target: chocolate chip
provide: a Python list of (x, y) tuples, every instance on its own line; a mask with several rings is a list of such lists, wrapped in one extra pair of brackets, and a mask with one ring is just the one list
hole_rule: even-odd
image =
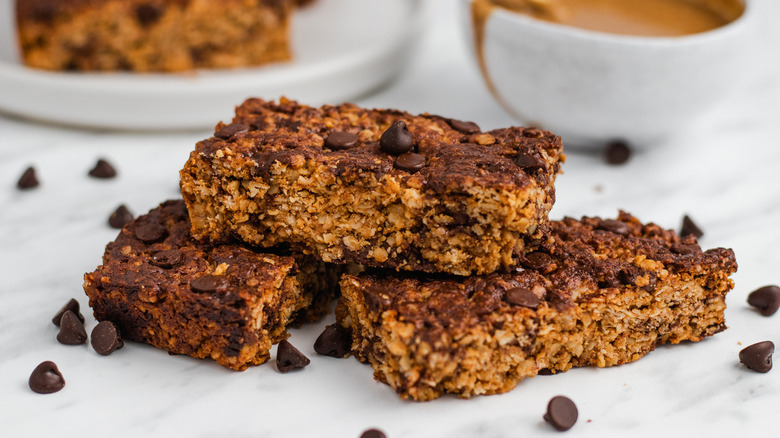
[(631, 154), (631, 150), (625, 142), (619, 141), (614, 141), (607, 145), (604, 150), (604, 159), (608, 164), (617, 165), (626, 163), (630, 158)]
[(365, 431), (361, 434), (360, 438), (386, 438), (386, 434), (382, 431), (378, 429), (373, 428)]
[(70, 345), (79, 345), (85, 343), (87, 339), (87, 335), (83, 323), (73, 311), (68, 310), (63, 313), (60, 322), (60, 330), (57, 335), (57, 339), (61, 344)]
[(351, 336), (349, 330), (338, 324), (333, 324), (327, 326), (315, 342), (314, 349), (318, 354), (328, 356), (339, 358), (343, 358), (349, 353), (351, 346)]
[(166, 6), (159, 4), (146, 3), (139, 5), (136, 9), (136, 17), (139, 23), (143, 26), (148, 26), (157, 22), (164, 12)]
[(103, 159), (99, 159), (92, 170), (89, 171), (89, 176), (96, 178), (103, 179), (108, 179), (113, 178), (118, 174), (114, 168), (110, 163)]
[(466, 134), (473, 134), (481, 132), (480, 127), (476, 123), (468, 121), (464, 121), (453, 119), (447, 119), (451, 127), (456, 130)]
[(521, 287), (518, 287), (507, 290), (505, 294), (506, 301), (515, 305), (536, 309), (540, 303), (539, 297), (529, 289)]
[(228, 288), (229, 284), (228, 280), (221, 276), (208, 275), (196, 278), (190, 281), (190, 287), (194, 292), (209, 293), (223, 292)]
[(325, 147), (329, 148), (333, 150), (343, 150), (352, 148), (356, 146), (359, 139), (357, 135), (347, 132), (338, 131), (336, 132), (332, 132), (325, 140)]
[(148, 221), (137, 224), (134, 234), (140, 240), (146, 243), (152, 243), (162, 239), (167, 236), (168, 233), (166, 228), (160, 223), (152, 221)]
[(96, 352), (102, 355), (108, 355), (118, 349), (122, 348), (124, 344), (118, 328), (112, 321), (101, 321), (96, 325), (91, 334), (91, 345)]
[(596, 229), (610, 232), (621, 235), (629, 235), (631, 232), (631, 227), (627, 224), (623, 222), (618, 220), (608, 219), (600, 222)]
[(181, 262), (182, 258), (182, 254), (180, 250), (174, 249), (166, 250), (159, 251), (155, 253), (151, 256), (149, 261), (153, 265), (163, 268), (168, 269), (173, 267), (177, 265)]
[(546, 413), (543, 415), (544, 420), (560, 431), (565, 431), (570, 429), (576, 422), (578, 418), (578, 411), (576, 406), (572, 400), (564, 396), (556, 396), (551, 399), (548, 404)]
[(639, 276), (636, 268), (632, 267), (627, 267), (629, 268), (620, 269), (617, 274), (617, 277), (621, 284), (628, 285), (633, 285), (638, 277)]
[(535, 127), (528, 127), (530, 128), (525, 128), (523, 131), (523, 136), (529, 138), (540, 138), (544, 135), (543, 131)]
[(125, 205), (121, 205), (113, 212), (112, 212), (108, 220), (108, 223), (112, 228), (119, 229), (123, 228), (127, 223), (131, 222), (134, 218), (133, 214), (129, 210)]
[(683, 219), (680, 234), (681, 237), (685, 237), (689, 235), (694, 235), (697, 239), (703, 237), (703, 232), (691, 218), (686, 214)]
[(247, 132), (249, 131), (249, 126), (245, 124), (241, 123), (232, 123), (234, 124), (227, 125), (215, 132), (215, 136), (226, 140), (240, 133)]
[(59, 327), (62, 316), (66, 311), (72, 311), (83, 324), (86, 318), (80, 313), (80, 307), (78, 301), (75, 299), (71, 298), (55, 315), (52, 319), (52, 321), (55, 325)]
[(675, 243), (670, 247), (671, 252), (681, 255), (691, 255), (697, 253), (699, 249), (698, 245), (690, 244)]
[(777, 312), (778, 308), (780, 308), (780, 287), (772, 285), (759, 288), (749, 294), (747, 300), (750, 305), (756, 307), (763, 316), (770, 316)]
[(40, 184), (37, 178), (35, 169), (32, 166), (27, 168), (20, 178), (17, 183), (17, 187), (22, 190), (34, 188), (39, 186)]
[(520, 153), (515, 159), (515, 163), (520, 167), (524, 169), (539, 168), (544, 167), (544, 163), (539, 159), (531, 155)]
[(532, 252), (527, 254), (523, 263), (522, 263), (524, 267), (531, 269), (542, 271), (545, 273), (549, 272), (555, 268), (551, 269), (551, 266), (554, 264), (551, 256), (545, 253), (539, 252)]
[(422, 169), (425, 165), (425, 157), (419, 154), (412, 152), (407, 152), (402, 154), (397, 157), (394, 163), (394, 167), (412, 173), (414, 173)]
[(41, 394), (48, 394), (56, 392), (62, 389), (65, 385), (65, 381), (56, 364), (50, 361), (44, 361), (36, 367), (30, 376), (29, 381), (29, 387), (35, 392)]
[(413, 137), (404, 121), (396, 121), (384, 132), (380, 138), (380, 146), (383, 151), (391, 155), (400, 155), (412, 150), (414, 143)]
[(310, 360), (290, 343), (286, 340), (283, 340), (278, 344), (276, 362), (278, 370), (282, 373), (286, 373), (291, 370), (303, 368), (310, 364)]
[(740, 362), (750, 369), (758, 372), (765, 373), (772, 369), (772, 355), (774, 352), (774, 344), (770, 341), (764, 341), (749, 346), (739, 352), (739, 356)]

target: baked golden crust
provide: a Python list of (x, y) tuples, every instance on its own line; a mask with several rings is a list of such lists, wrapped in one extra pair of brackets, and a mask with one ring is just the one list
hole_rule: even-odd
[(19, 38), (25, 63), (31, 67), (54, 70), (166, 72), (185, 71), (202, 68), (232, 68), (288, 60), (290, 56), (288, 41), (289, 17), (293, 5), (291, 0), (22, 0), (16, 0)]
[[(434, 115), (415, 115), (393, 110), (368, 110), (349, 104), (313, 108), (284, 99), (277, 103), (251, 98), (238, 107), (232, 124), (219, 124), (214, 137), (200, 142), (181, 172), (181, 188), (191, 216), (194, 238), (219, 242), (232, 236), (257, 246), (286, 245), (317, 256), (327, 262), (359, 264), (405, 270), (452, 273), (457, 275), (484, 274), (512, 267), (526, 249), (524, 239), (538, 234), (554, 201), (554, 180), (563, 159), (560, 137), (534, 128), (509, 128), (483, 132), (473, 125)], [(383, 151), (379, 143), (381, 135), (396, 121), (406, 122), (418, 154), (425, 158), (421, 170), (412, 172), (394, 166), (395, 157)], [(325, 143), (331, 134), (343, 131), (354, 135), (355, 145), (347, 149), (332, 149)]]
[(107, 245), (102, 265), (95, 271), (85, 275), (84, 287), (96, 319), (114, 321), (126, 339), (147, 343), (174, 353), (212, 359), (221, 365), (237, 370), (266, 362), (272, 344), (287, 337), (286, 329), (289, 325), (316, 319), (327, 313), (335, 293), (336, 270), (308, 257), (256, 253), (237, 244), (213, 245), (197, 244), (189, 235), (189, 222), (183, 201), (169, 201), (125, 226), (115, 241)]
[[(391, 385), (401, 397), (416, 400), (429, 400), (450, 392), (461, 397), (505, 392), (515, 387), (522, 378), (534, 376), (540, 371), (561, 372), (576, 366), (611, 366), (637, 360), (660, 344), (700, 340), (724, 329), (725, 294), (734, 286), (729, 277), (737, 268), (732, 250), (720, 248), (702, 252), (693, 235), (681, 240), (675, 233), (653, 224), (643, 225), (635, 218), (623, 212), (616, 221), (591, 218), (551, 221), (549, 233), (536, 252), (529, 253), (517, 273), (457, 278), (442, 276), (400, 275), (383, 272), (343, 276), (336, 319), (353, 333), (353, 355), (373, 366), (376, 378)], [(532, 294), (532, 300), (518, 300), (517, 295)]]

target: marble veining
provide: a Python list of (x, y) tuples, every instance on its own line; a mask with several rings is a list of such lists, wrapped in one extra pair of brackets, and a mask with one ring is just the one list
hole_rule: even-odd
[[(767, 339), (780, 343), (780, 314), (766, 319), (748, 307), (744, 298), (758, 286), (780, 283), (780, 184), (776, 172), (780, 159), (780, 58), (774, 55), (780, 35), (770, 20), (780, 14), (780, 6), (773, 0), (756, 1), (766, 19), (757, 33), (756, 54), (750, 77), (735, 95), (680, 137), (634, 155), (626, 166), (609, 167), (596, 155), (571, 150), (558, 184), (553, 217), (591, 215), (614, 216), (619, 208), (669, 228), (678, 228), (683, 214), (691, 214), (707, 234), (700, 240), (704, 247), (726, 246), (735, 249), (739, 265), (735, 290), (728, 296), (727, 331), (700, 343), (661, 347), (638, 362), (608, 369), (576, 369), (561, 375), (529, 378), (508, 394), (464, 400), (446, 397), (426, 404), (401, 401), (388, 387), (373, 380), (371, 369), (353, 359), (341, 360), (315, 355), (312, 342), (331, 319), (292, 331), (291, 342), (313, 361), (304, 371), (281, 375), (271, 363), (240, 372), (133, 343), (105, 358), (88, 347), (58, 345), (50, 318), (71, 297), (77, 298), (87, 319), (87, 332), (96, 326), (81, 286), (83, 273), (96, 268), (105, 246), (117, 233), (106, 225), (107, 216), (122, 202), (137, 215), (178, 194), (178, 172), (196, 141), (209, 132), (145, 133), (83, 131), (0, 116), (0, 303), (0, 437), (44, 436), (357, 437), (368, 427), (381, 427), (391, 437), (473, 437), (554, 436), (558, 434), (541, 420), (548, 398), (563, 393), (577, 402), (581, 418), (568, 435), (581, 437), (682, 435), (703, 436), (765, 435), (775, 429), (780, 403), (780, 369), (762, 375), (742, 368), (736, 355), (744, 346)], [(409, 68), (393, 85), (356, 102), (369, 107), (396, 107), (415, 112), (427, 111), (478, 122), (484, 129), (516, 124), (490, 97), (469, 59), (448, 0), (434, 0), (430, 26)], [(44, 396), (31, 392), (26, 383), (32, 368), (45, 359), (57, 362), (68, 384), (59, 393)], [(102, 182), (85, 176), (100, 156), (112, 161), (120, 172), (118, 178)], [(34, 163), (42, 186), (22, 193), (14, 187), (24, 169)]]

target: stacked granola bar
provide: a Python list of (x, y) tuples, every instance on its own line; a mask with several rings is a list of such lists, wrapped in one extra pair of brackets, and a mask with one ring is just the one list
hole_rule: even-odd
[[(313, 108), (282, 98), (278, 103), (251, 98), (238, 107), (232, 123), (218, 123), (213, 137), (199, 142), (179, 175), (190, 227), (186, 244), (200, 248), (239, 247), (248, 257), (259, 252), (285, 254), (309, 272), (334, 272), (332, 265), (357, 264), (367, 267), (362, 274), (342, 274), (336, 321), (351, 334), (351, 353), (374, 368), (376, 378), (390, 385), (403, 399), (430, 400), (448, 393), (463, 397), (509, 391), (524, 377), (565, 371), (575, 366), (612, 366), (639, 359), (659, 344), (697, 341), (724, 329), (725, 295), (733, 285), (729, 277), (736, 269), (733, 252), (724, 248), (702, 251), (693, 236), (684, 237), (621, 212), (617, 219), (582, 218), (551, 221), (547, 218), (555, 198), (554, 181), (564, 159), (560, 137), (535, 128), (511, 128), (483, 131), (476, 124), (429, 114), (415, 115), (393, 110), (368, 110), (349, 104)], [(229, 321), (280, 334), (288, 320), (270, 326), (279, 310), (271, 310), (268, 319), (257, 318), (249, 304), (259, 282), (270, 284), (261, 295), (267, 299), (288, 300), (291, 293), (307, 297), (307, 280), (297, 277), (302, 291), (290, 292), (254, 271), (251, 287), (240, 267), (227, 262), (221, 272), (214, 255), (207, 271), (213, 277), (227, 272), (247, 310)], [(129, 246), (142, 265), (157, 249)], [(178, 279), (179, 290), (198, 292), (191, 281), (200, 275), (188, 270), (187, 282)], [(116, 278), (91, 274), (90, 285), (101, 277), (106, 291)], [(124, 257), (122, 247), (114, 243), (112, 260)], [(223, 325), (220, 315), (214, 314), (209, 327)], [(93, 304), (99, 319), (110, 315)], [(274, 343), (284, 335), (261, 335)], [(242, 342), (233, 342), (231, 349), (241, 351)], [(306, 303), (287, 313), (306, 311)], [(231, 337), (225, 332), (212, 337)]]

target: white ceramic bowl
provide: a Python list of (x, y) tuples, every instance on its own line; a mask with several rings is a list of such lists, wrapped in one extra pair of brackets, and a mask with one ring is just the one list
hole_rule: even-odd
[[(673, 38), (625, 36), (596, 32), (547, 22), (501, 9), (494, 10), (485, 24), (482, 52), (494, 95), (501, 104), (522, 123), (537, 125), (561, 135), (568, 146), (595, 147), (612, 140), (623, 140), (640, 147), (654, 144), (683, 130), (725, 97), (735, 88), (745, 70), (754, 20), (750, 0), (743, 0), (747, 8), (741, 17), (725, 26), (708, 32)], [(474, 48), (474, 32), (471, 16), (471, 0), (460, 0), (463, 25)]]

